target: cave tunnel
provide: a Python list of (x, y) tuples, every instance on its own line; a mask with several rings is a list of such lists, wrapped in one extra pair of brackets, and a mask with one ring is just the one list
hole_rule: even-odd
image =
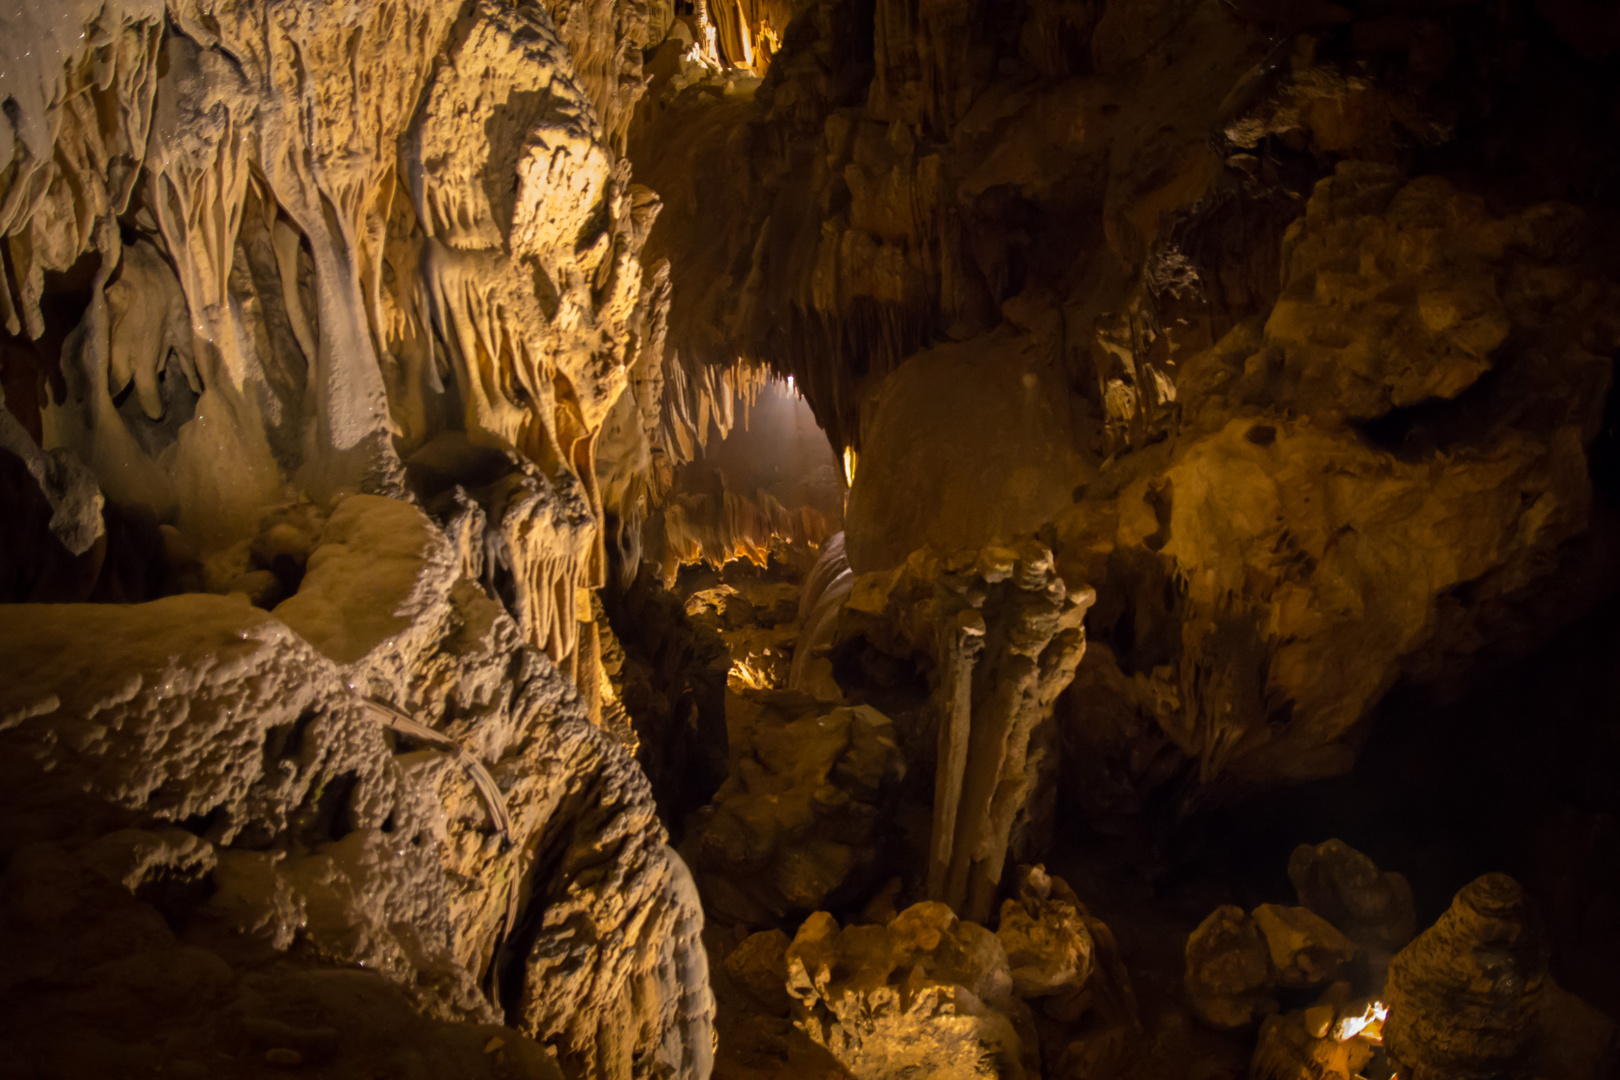
[(507, 0), (57, 0), (0, 8), (0, 1079), (329, 1080), (1594, 1080), (1620, 1076), (1620, 22), (1602, 0)]

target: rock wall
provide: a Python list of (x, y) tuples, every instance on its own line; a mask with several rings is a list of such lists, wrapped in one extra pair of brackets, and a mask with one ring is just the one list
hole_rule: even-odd
[(1613, 109), (1583, 127), (1573, 103), (1609, 101), (1613, 81), (1592, 59), (1615, 41), (1529, 4), (1421, 4), (1399, 15), (1371, 1), (1300, 8), (1201, 1), (908, 4), (906, 0), (823, 0), (800, 11), (752, 99), (719, 84), (654, 86), (628, 142), (639, 172), (667, 201), (647, 248), (690, 273), (671, 300), (668, 348), (724, 370), (738, 357), (792, 372), (838, 449), (857, 453), (846, 546), (856, 572), (894, 567), (927, 542), (969, 548), (1039, 529), (1066, 581), (1096, 587), (1089, 652), (1058, 710), (1078, 806), (1089, 816), (1142, 810), (1160, 795), (1182, 810), (1264, 787), (1345, 772), (1355, 760), (1369, 710), (1398, 678), (1440, 675), (1488, 641), (1570, 617), (1579, 600), (1535, 605), (1549, 574), (1591, 546), (1593, 448), (1603, 434), (1620, 313), (1604, 178), (1613, 175)]

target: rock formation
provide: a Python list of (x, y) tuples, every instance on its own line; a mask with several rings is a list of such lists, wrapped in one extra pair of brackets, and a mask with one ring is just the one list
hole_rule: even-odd
[(1612, 1059), (1615, 1023), (1560, 989), (1548, 973), (1545, 937), (1537, 912), (1516, 881), (1503, 874), (1488, 874), (1463, 888), (1443, 917), (1398, 954), (1390, 968), (1386, 1033), (1391, 1062), (1402, 1075), (1416, 1078), (1490, 1076), (1519, 1071), (1551, 1076), (1593, 1076)]
[[(392, 978), (430, 1015), (507, 1020), (554, 1044), (580, 1076), (631, 1076), (633, 1057), (651, 1055), (684, 1075), (706, 1071), (711, 1021), (696, 895), (679, 859), (666, 847), (648, 788), (627, 753), (586, 720), (573, 687), (486, 594), (461, 577), (447, 541), (415, 507), (374, 496), (353, 496), (334, 510), (298, 591), (271, 616), (238, 597), (182, 596), (126, 607), (16, 605), (6, 609), (5, 649), (23, 671), (3, 692), (10, 843), (107, 845), (100, 837), (176, 825), (147, 860), (180, 861), (215, 890), (202, 915), (277, 952), (363, 966)], [(578, 935), (610, 942), (633, 922), (640, 943), (580, 953)], [(94, 655), (75, 648), (87, 633), (104, 643)], [(190, 853), (163, 854), (162, 843)]]
[(1366, 856), (1338, 840), (1329, 840), (1315, 846), (1300, 844), (1289, 859), (1288, 872), (1297, 892), (1301, 906), (1317, 914), (1363, 947), (1395, 951), (1405, 945), (1415, 934), (1416, 924), (1410, 885), (1400, 873), (1383, 872)]
[(1093, 598), (1089, 590), (1071, 590), (1054, 570), (1048, 550), (1028, 540), (1016, 548), (990, 544), (981, 551), (943, 554), (924, 547), (892, 572), (875, 572), (853, 580), (837, 632), (845, 649), (873, 650), (921, 664), (930, 674), (931, 702), (906, 742), (934, 775), (934, 804), (928, 866), (928, 894), (973, 917), (987, 920), (1010, 853), (1016, 859), (1038, 846), (1053, 789), (1050, 719), (1053, 700), (1068, 684), (1085, 648), (1081, 621)]
[[(1613, 1027), (1549, 974), (1615, 1008), (1614, 700), (1604, 668), (1620, 493), (1620, 270), (1613, 196), (1620, 173), (1620, 19), (1582, 0), (350, 0), (54, 0), (0, 11), (0, 956), (0, 1073), (252, 1076), (270, 1068), (361, 1075), (771, 1080), (774, 1075), (1107, 1076), (1147, 1067), (1177, 1077), (1592, 1076), (1613, 1049)], [(1539, 715), (1516, 718), (1512, 744), (1471, 730), (1412, 765), (1437, 701), (1580, 618), (1591, 651), (1569, 650), (1546, 711), (1581, 715), (1582, 743)], [(1390, 775), (1436, 768), (1502, 800), (1489, 822), (1424, 816), (1377, 787), (1300, 788), (1358, 765)], [(1292, 852), (1293, 898), (1258, 891), (1281, 867), (1240, 867), (1321, 820), (1345, 825), (1411, 879), (1334, 840)], [(1467, 877), (1500, 864), (1553, 900), (1558, 955), (1524, 888), (1488, 874), (1416, 934)], [(1287, 807), (1372, 790), (1316, 819)], [(730, 1060), (718, 1030), (747, 1035)]]
[(1273, 994), (1275, 979), (1268, 946), (1258, 927), (1241, 908), (1228, 905), (1217, 909), (1190, 935), (1186, 947), (1185, 986), (1191, 1008), (1201, 1020), (1217, 1028), (1245, 1027), (1279, 1008)]
[[(1597, 245), (1596, 161), (1578, 184), (1515, 162), (1511, 182), (1492, 183), (1481, 138), (1527, 138), (1526, 117), (1499, 104), (1529, 78), (1538, 115), (1569, 134), (1557, 68), (1566, 45), (1525, 10), (1493, 17), (1477, 4), (1388, 20), (1377, 5), (1315, 5), (1290, 15), (1268, 4), (970, 3), (931, 6), (828, 0), (804, 5), (756, 94), (655, 91), (629, 141), (631, 158), (667, 204), (647, 243), (696, 279), (672, 298), (668, 343), (682, 355), (725, 366), (739, 355), (793, 373), (836, 445), (855, 453), (848, 550), (856, 572), (892, 568), (924, 544), (963, 549), (1044, 526), (1064, 580), (1096, 588), (1091, 652), (1058, 710), (1076, 798), (1087, 815), (1137, 811), (1169, 783), (1189, 805), (1349, 769), (1370, 709), (1403, 672), (1434, 673), (1515, 614), (1590, 520), (1589, 453), (1601, 425), (1616, 337), (1615, 275)], [(1483, 44), (1501, 34), (1538, 42), (1532, 55)]]
[(870, 706), (829, 707), (790, 693), (728, 698), (727, 715), (733, 759), (729, 777), (690, 825), (691, 857), (710, 910), (730, 920), (759, 926), (850, 901), (869, 885), (891, 843), (894, 792), (906, 770), (889, 718)]
[(961, 921), (943, 904), (925, 901), (900, 913), (885, 926), (839, 927), (829, 914), (818, 913), (807, 920), (788, 950), (788, 988), (799, 1004), (801, 1026), (860, 1080), (905, 1076), (922, 1067), (944, 1077), (1022, 1080), (1041, 1075), (1027, 1008), (1014, 995), (1007, 957), (995, 935), (980, 925)]

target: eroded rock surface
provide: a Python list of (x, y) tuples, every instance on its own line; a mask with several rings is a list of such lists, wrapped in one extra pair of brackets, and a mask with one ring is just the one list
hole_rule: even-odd
[(1301, 844), (1290, 857), (1288, 871), (1302, 906), (1316, 913), (1364, 947), (1395, 951), (1405, 945), (1417, 931), (1410, 886), (1400, 873), (1380, 871), (1371, 859), (1338, 840), (1329, 840), (1315, 846)]
[(1049, 550), (1027, 538), (1015, 546), (991, 544), (978, 551), (915, 550), (901, 566), (856, 577), (836, 623), (835, 648), (856, 656), (881, 695), (885, 679), (880, 656), (927, 671), (930, 701), (902, 738), (915, 765), (934, 771), (934, 803), (928, 867), (928, 893), (970, 916), (988, 921), (1006, 865), (1037, 850), (1049, 827), (1056, 765), (1051, 704), (1070, 682), (1086, 646), (1082, 620), (1094, 597), (1088, 588), (1070, 588), (1055, 570)]
[[(701, 910), (682, 863), (666, 846), (646, 782), (627, 753), (585, 719), (573, 689), (484, 593), (442, 574), (448, 558), (421, 558), (420, 536), (435, 536), (418, 510), (392, 503), (419, 529), (383, 530), (404, 559), (367, 558), (361, 522), (327, 534), (347, 538), (305, 577), (312, 598), (329, 596), (321, 571), (357, 556), (343, 587), (380, 589), (394, 601), (436, 595), (432, 604), (400, 604), (397, 624), (362, 623), (326, 643), (352, 657), (342, 667), (245, 599), (194, 595), (117, 608), (83, 605), (4, 608), (5, 652), (20, 665), (4, 691), (8, 835), (14, 843), (90, 844), (91, 857), (126, 878), (144, 864), (175, 866), (213, 886), (205, 917), (266, 949), (305, 960), (362, 965), (402, 986), (429, 1015), (489, 1022), (500, 1016), (553, 1044), (582, 1076), (630, 1077), (650, 1059), (681, 1075), (707, 1075), (713, 1013), (700, 942)], [(410, 750), (354, 683), (364, 677), (366, 689), (398, 692), (389, 709), (418, 711)], [(123, 854), (107, 849), (125, 829), (186, 828)], [(344, 505), (362, 520), (393, 521), (387, 499)], [(603, 944), (587, 957), (572, 944), (585, 931)], [(103, 644), (93, 656), (77, 647), (88, 633)]]
[(1529, 611), (1548, 571), (1580, 544), (1591, 517), (1591, 477), (1617, 340), (1617, 274), (1602, 242), (1607, 151), (1579, 155), (1581, 180), (1550, 163), (1560, 155), (1512, 151), (1556, 130), (1563, 145), (1584, 145), (1591, 133), (1571, 118), (1575, 39), (1523, 6), (1493, 15), (1476, 3), (1394, 19), (1368, 5), (1162, 4), (959, 3), (918, 10), (894, 0), (805, 3), (752, 100), (718, 84), (652, 91), (629, 152), (668, 205), (647, 244), (693, 274), (669, 311), (669, 347), (721, 369), (739, 356), (793, 372), (836, 446), (855, 455), (847, 548), (856, 571), (893, 567), (927, 543), (969, 547), (1042, 527), (1064, 580), (1097, 589), (1089, 655), (1058, 711), (1081, 813), (1136, 813), (1168, 788), (1192, 806), (1350, 769), (1370, 710), (1400, 676), (1435, 676), (1507, 628), (1563, 616)]
[(1217, 909), (1197, 927), (1187, 941), (1185, 983), (1190, 1005), (1201, 1020), (1217, 1028), (1234, 1028), (1246, 1026), (1278, 1009), (1273, 993), (1275, 978), (1267, 942), (1254, 921), (1239, 907), (1228, 905)]

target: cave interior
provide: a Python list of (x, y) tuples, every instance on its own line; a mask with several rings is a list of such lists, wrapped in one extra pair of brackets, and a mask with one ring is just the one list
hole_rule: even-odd
[(1602, 1080), (1620, 1077), (1620, 96), (1620, 6), (1606, 0), (9, 0), (0, 12), (0, 1080), (927, 1080)]

